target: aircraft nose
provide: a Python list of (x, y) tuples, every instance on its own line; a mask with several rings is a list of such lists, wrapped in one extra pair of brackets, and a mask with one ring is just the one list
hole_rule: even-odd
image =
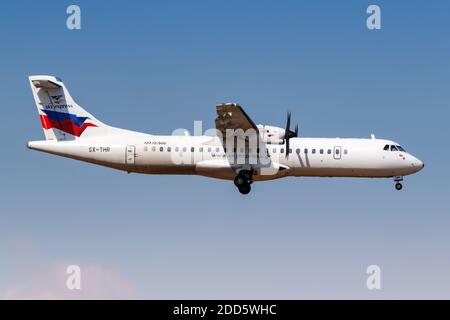
[(417, 171), (419, 171), (423, 169), (424, 167), (424, 162), (416, 158), (415, 159), (413, 162), (413, 166), (417, 168)]

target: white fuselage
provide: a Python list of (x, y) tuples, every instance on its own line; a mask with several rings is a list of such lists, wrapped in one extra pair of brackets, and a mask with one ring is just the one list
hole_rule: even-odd
[(229, 150), (225, 152), (221, 141), (218, 137), (204, 136), (156, 136), (124, 130), (110, 136), (68, 141), (36, 141), (27, 143), (29, 148), (126, 171), (150, 174), (193, 174), (223, 179), (234, 179), (239, 168), (247, 167), (254, 170), (254, 181), (275, 179), (287, 176), (350, 177), (389, 177), (409, 175), (422, 169), (423, 163), (407, 152), (383, 150), (384, 145), (397, 145), (393, 141), (378, 139), (324, 138), (290, 138), (291, 153), (285, 154), (285, 144), (267, 144), (257, 152), (256, 148)]
[(372, 139), (306, 138), (298, 138), (298, 126), (290, 129), (291, 115), (288, 111), (286, 124), (284, 128), (267, 125), (256, 125), (240, 105), (236, 103), (223, 103), (216, 105), (216, 112), (214, 136), (205, 135), (201, 136), (158, 136), (112, 127), (100, 121), (78, 104), (72, 97), (60, 78), (47, 75), (28, 76), (30, 85), (46, 140), (28, 142), (28, 148), (129, 172), (152, 174), (178, 174), (197, 175), (232, 180), (241, 194), (248, 194), (254, 181), (270, 180), (290, 176), (347, 177), (394, 177), (396, 190), (402, 190), (401, 180), (403, 176), (417, 172), (423, 168), (423, 163), (393, 141), (377, 139), (372, 135)]

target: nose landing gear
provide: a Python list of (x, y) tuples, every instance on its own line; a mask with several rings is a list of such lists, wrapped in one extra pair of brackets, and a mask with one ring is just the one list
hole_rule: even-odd
[(396, 182), (395, 186), (396, 190), (400, 191), (401, 189), (402, 191), (402, 187), (403, 187), (401, 183), (399, 182), (403, 181), (403, 177), (401, 176), (397, 176), (399, 177), (394, 177), (394, 181)]
[(238, 189), (241, 194), (248, 194), (251, 190), (251, 186), (249, 186), (253, 183), (252, 174), (253, 176), (253, 172), (250, 170), (241, 170), (235, 178), (234, 183)]

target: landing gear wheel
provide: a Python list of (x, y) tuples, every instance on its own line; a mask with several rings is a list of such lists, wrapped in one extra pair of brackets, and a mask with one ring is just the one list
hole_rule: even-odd
[(242, 176), (245, 180), (248, 183), (252, 183), (252, 173), (251, 171), (243, 170), (242, 172)]
[(398, 182), (395, 184), (396, 191), (397, 190), (401, 190), (402, 188), (402, 184)]
[(252, 176), (253, 172), (249, 170), (241, 170), (235, 178), (234, 181), (235, 186), (238, 187), (239, 190), (241, 194), (248, 194), (251, 190), (251, 186), (250, 186), (253, 182)]
[(246, 184), (248, 183), (244, 184), (238, 187), (240, 193), (245, 195), (249, 193), (251, 191), (251, 187), (250, 184)]
[(243, 185), (245, 184), (245, 180), (244, 180), (243, 176), (239, 175), (237, 175), (234, 180), (234, 182), (235, 186), (239, 188)]

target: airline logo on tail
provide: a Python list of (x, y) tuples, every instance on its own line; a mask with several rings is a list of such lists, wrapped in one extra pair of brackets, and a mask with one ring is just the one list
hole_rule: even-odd
[(64, 100), (64, 96), (62, 95), (53, 95), (55, 96), (51, 96), (52, 102), (55, 104), (59, 104)]
[(44, 129), (52, 129), (54, 128), (78, 137), (80, 137), (87, 127), (97, 127), (97, 125), (86, 121), (90, 118), (86, 117), (79, 117), (73, 114), (66, 113), (49, 110), (41, 109), (46, 115), (40, 115), (41, 122)]

